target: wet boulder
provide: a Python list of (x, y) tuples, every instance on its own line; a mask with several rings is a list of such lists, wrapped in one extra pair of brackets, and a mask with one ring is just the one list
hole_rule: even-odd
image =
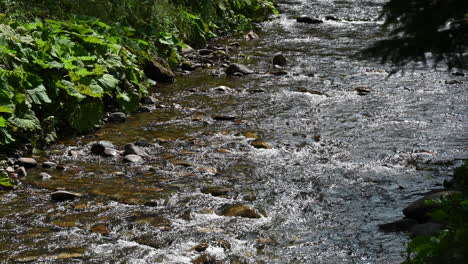
[(219, 215), (226, 216), (236, 217), (255, 218), (260, 218), (260, 216), (255, 209), (243, 204), (236, 204), (232, 205), (226, 205), (220, 208), (219, 213)]
[(288, 61), (284, 55), (280, 54), (276, 54), (273, 58), (273, 65), (282, 66), (286, 66), (288, 63)]
[(445, 197), (455, 194), (460, 193), (459, 191), (443, 191), (433, 193), (426, 196), (415, 201), (406, 207), (403, 211), (404, 215), (408, 218), (416, 219), (421, 223), (427, 222), (431, 219), (430, 215), (431, 211), (435, 209), (440, 208), (440, 200)]
[(26, 177), (28, 175), (26, 170), (25, 167), (21, 166), (22, 167), (18, 167), (15, 171), (15, 172), (18, 176), (19, 177)]
[(56, 167), (57, 164), (53, 162), (49, 161), (47, 161), (42, 164), (42, 168), (52, 168)]
[(157, 57), (150, 59), (148, 59), (145, 61), (143, 69), (146, 76), (151, 79), (157, 82), (170, 83), (174, 82), (175, 75), (169, 66), (166, 61), (161, 58)]
[(82, 194), (77, 193), (73, 192), (65, 191), (61, 190), (59, 191), (58, 191), (51, 193), (51, 199), (58, 202), (69, 201), (82, 197)]
[(325, 20), (338, 21), (340, 20), (336, 17), (331, 15), (327, 15), (326, 17), (325, 15)]
[(255, 72), (251, 70), (244, 65), (235, 63), (231, 63), (225, 70), (225, 73), (228, 75), (234, 75), (237, 73), (239, 73), (243, 75), (253, 74)]
[(126, 121), (127, 117), (125, 113), (121, 112), (113, 112), (115, 113), (111, 113), (108, 118), (108, 122), (115, 123), (122, 123)]
[(131, 143), (126, 145), (125, 144), (124, 151), (124, 155), (128, 155), (133, 154), (143, 157), (147, 157), (148, 156), (146, 152), (141, 148)]
[(323, 21), (318, 19), (313, 18), (308, 16), (301, 16), (296, 19), (296, 20), (298, 23), (315, 24), (319, 24), (323, 23)]
[(16, 163), (17, 165), (22, 166), (26, 168), (33, 168), (37, 167), (37, 162), (36, 160), (32, 158), (22, 157), (23, 158), (19, 158)]
[(109, 156), (112, 152), (113, 149), (114, 151), (114, 146), (111, 142), (107, 141), (100, 141), (92, 143), (91, 148), (91, 152), (94, 154), (105, 156)]

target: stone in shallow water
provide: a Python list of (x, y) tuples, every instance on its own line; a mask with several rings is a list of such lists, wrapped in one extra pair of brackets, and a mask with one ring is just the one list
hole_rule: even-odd
[(127, 117), (125, 113), (121, 112), (113, 112), (115, 113), (111, 113), (108, 118), (108, 121), (114, 123), (122, 123), (126, 121)]
[(98, 155), (103, 155), (106, 149), (106, 148), (111, 149), (115, 148), (114, 147), (114, 146), (111, 142), (107, 141), (100, 141), (92, 143), (91, 148), (91, 152)]
[(296, 20), (298, 23), (315, 24), (319, 24), (323, 23), (323, 21), (318, 19), (313, 18), (306, 16), (301, 16), (296, 19)]
[(74, 200), (74, 199), (82, 197), (82, 194), (77, 193), (73, 192), (65, 191), (57, 191), (52, 193), (51, 194), (51, 198), (53, 201), (57, 201), (60, 202)]
[(36, 160), (32, 158), (22, 157), (23, 158), (19, 158), (16, 163), (17, 164), (26, 168), (33, 168), (37, 166), (37, 162)]
[(139, 147), (131, 143), (125, 145), (124, 150), (124, 155), (128, 155), (133, 154), (143, 157), (146, 157), (147, 155), (145, 151)]
[(143, 163), (144, 161), (142, 157), (138, 155), (134, 154), (129, 154), (124, 157), (124, 162), (133, 163)]
[(257, 139), (255, 140), (250, 144), (254, 147), (258, 149), (270, 149), (272, 148), (269, 144), (264, 141), (260, 139)]
[[(416, 219), (420, 222), (425, 222), (431, 219), (430, 214), (432, 210), (440, 207), (440, 199), (449, 195), (453, 194), (460, 193), (459, 191), (447, 191), (443, 191), (437, 192), (426, 196), (415, 201), (406, 207), (403, 211), (404, 215), (408, 218)], [(431, 203), (425, 203), (430, 200), (434, 201)]]
[(276, 54), (273, 58), (273, 65), (284, 66), (286, 66), (288, 63), (288, 61), (284, 55), (280, 54)]
[(47, 161), (43, 163), (42, 166), (44, 168), (52, 168), (56, 166), (56, 163), (49, 161)]
[(244, 75), (251, 74), (255, 73), (244, 65), (240, 64), (233, 63), (227, 67), (225, 71), (226, 74), (229, 75), (233, 75), (236, 73), (240, 73)]
[(90, 228), (91, 232), (96, 233), (103, 235), (107, 235), (110, 234), (110, 231), (106, 224), (97, 224), (93, 226), (92, 225), (91, 230)]
[(246, 205), (242, 204), (235, 204), (233, 205), (226, 205), (221, 208), (220, 209), (220, 213), (218, 214), (225, 216), (230, 216), (235, 217), (235, 216), (239, 217), (254, 218), (260, 218), (260, 215), (255, 211), (257, 210), (253, 209)]

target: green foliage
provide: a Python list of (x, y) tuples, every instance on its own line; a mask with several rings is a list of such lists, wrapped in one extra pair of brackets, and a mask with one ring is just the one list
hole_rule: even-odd
[[(433, 264), (444, 263), (463, 264), (467, 262), (468, 258), (468, 190), (465, 184), (462, 193), (454, 194), (442, 199), (441, 206), (434, 210), (431, 215), (434, 220), (446, 224), (447, 228), (435, 236), (414, 237), (410, 242), (407, 249), (408, 253), (408, 258), (402, 264)], [(456, 169), (454, 174), (460, 176), (463, 172), (463, 178), (467, 177), (468, 162), (465, 161), (464, 166)]]
[(468, 44), (468, 1), (462, 0), (390, 0), (384, 7), (381, 16), (385, 21), (383, 27), (388, 33), (388, 38), (378, 41), (372, 46), (363, 51), (363, 55), (367, 57), (380, 57), (383, 62), (390, 62), (394, 65), (400, 67), (410, 62), (422, 62), (426, 63), (426, 53), (430, 51), (436, 65), (440, 61), (445, 61), (449, 67), (454, 67), (467, 68), (467, 60), (466, 55)]
[[(69, 128), (79, 132), (86, 132), (100, 126), (103, 114), (103, 99), (108, 98), (116, 101), (116, 106), (126, 111), (131, 111), (137, 106), (139, 100), (146, 90), (141, 83), (143, 74), (137, 63), (137, 57), (125, 47), (127, 42), (140, 40), (121, 37), (126, 28), (111, 27), (95, 18), (73, 18), (67, 21), (48, 20), (25, 24), (14, 22), (0, 25), (0, 86), (0, 144), (9, 144), (20, 136), (34, 141), (43, 140), (50, 141), (54, 138), (55, 128), (49, 124), (60, 124), (62, 128)], [(53, 117), (47, 125), (38, 121)], [(146, 52), (138, 46), (138, 52)]]
[(14, 187), (16, 187), (15, 186), (11, 180), (9, 178), (6, 172), (0, 171), (0, 189), (10, 189)]

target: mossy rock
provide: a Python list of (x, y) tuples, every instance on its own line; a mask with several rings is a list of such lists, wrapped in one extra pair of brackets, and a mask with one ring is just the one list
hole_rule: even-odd
[(223, 216), (237, 217), (254, 218), (259, 218), (261, 217), (257, 212), (256, 210), (246, 205), (242, 204), (235, 204), (233, 205), (226, 205), (221, 208), (220, 207), (220, 212), (219, 214)]

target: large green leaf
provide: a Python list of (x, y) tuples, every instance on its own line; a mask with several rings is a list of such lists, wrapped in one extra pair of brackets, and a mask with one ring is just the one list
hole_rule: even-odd
[(107, 90), (111, 90), (115, 89), (118, 85), (120, 81), (117, 79), (112, 75), (108, 74), (104, 74), (98, 81), (99, 84)]
[(9, 123), (13, 125), (14, 127), (19, 128), (26, 131), (30, 131), (32, 132), (37, 131), (41, 129), (40, 122), (33, 111), (29, 109), (23, 112), (17, 113), (16, 114), (16, 115), (8, 119)]
[(45, 86), (42, 84), (41, 84), (33, 89), (26, 90), (30, 96), (32, 100), (35, 104), (40, 105), (44, 103), (53, 103), (47, 94), (47, 92)]

